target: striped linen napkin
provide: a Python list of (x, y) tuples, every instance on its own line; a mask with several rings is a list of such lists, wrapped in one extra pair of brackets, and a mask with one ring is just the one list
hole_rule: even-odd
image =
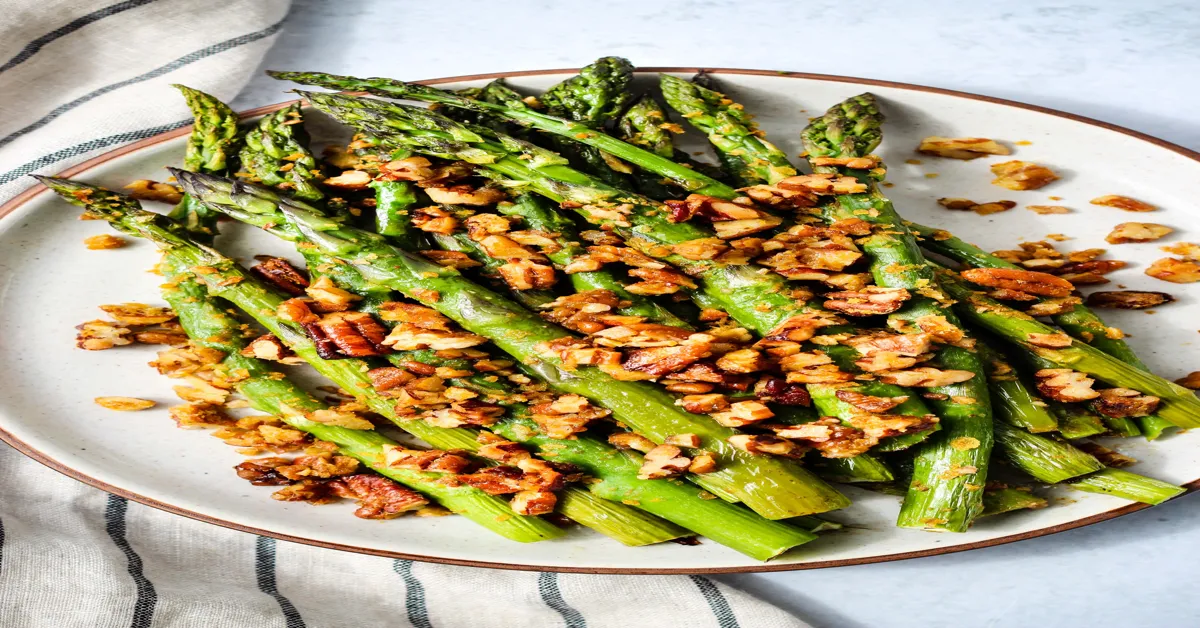
[[(778, 628), (807, 626), (780, 609), (703, 576), (611, 576), (510, 572), (392, 560), (286, 543), (182, 518), (104, 493), (49, 470), (0, 443), (0, 626), (17, 628), (200, 627), (210, 628), (411, 626), (421, 628), (557, 626), (591, 628), (639, 626), (703, 628)], [(111, 148), (187, 124), (190, 116), (171, 83), (183, 83), (228, 100), (243, 86), (282, 27), (287, 0), (132, 0), (109, 4), (84, 0), (0, 0), (0, 204), (31, 185), (30, 173), (55, 173)]]

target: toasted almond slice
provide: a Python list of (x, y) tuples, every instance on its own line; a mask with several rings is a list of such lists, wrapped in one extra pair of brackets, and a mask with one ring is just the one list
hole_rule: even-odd
[(138, 411), (152, 408), (156, 405), (155, 401), (137, 398), (120, 396), (102, 396), (93, 399), (96, 404), (108, 409), (119, 411)]
[(1147, 242), (1157, 240), (1173, 232), (1173, 229), (1164, 225), (1153, 223), (1125, 222), (1115, 226), (1105, 239), (1109, 244), (1118, 244), (1134, 242)]
[(1146, 212), (1155, 211), (1158, 207), (1126, 196), (1116, 195), (1105, 195), (1091, 200), (1090, 203), (1096, 205), (1113, 207), (1127, 211), (1138, 212)]

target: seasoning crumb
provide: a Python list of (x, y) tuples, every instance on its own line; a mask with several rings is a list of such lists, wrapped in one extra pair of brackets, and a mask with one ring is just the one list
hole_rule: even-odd
[(914, 158), (905, 160), (905, 164), (919, 165), (923, 163), (920, 159), (917, 159)]
[(933, 179), (938, 177), (940, 175), (937, 173), (926, 173), (925, 172), (924, 177), (928, 179)]

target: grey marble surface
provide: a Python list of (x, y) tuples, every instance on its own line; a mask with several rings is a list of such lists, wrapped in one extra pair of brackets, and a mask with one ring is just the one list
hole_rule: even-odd
[[(263, 67), (387, 75), (413, 79), (512, 70), (578, 66), (606, 53), (626, 56), (638, 64), (757, 68), (838, 74), (917, 83), (1013, 99), (1099, 118), (1200, 150), (1200, 86), (1200, 3), (1097, 1), (1068, 3), (917, 0), (856, 4), (824, 1), (702, 0), (684, 3), (647, 0), (610, 0), (606, 2), (446, 0), (430, 3), (297, 0), (282, 35)], [(724, 581), (758, 594), (818, 626), (1009, 626), (1169, 627), (1200, 625), (1200, 602), (1191, 590), (1200, 574), (1200, 499), (1190, 497), (1110, 522), (1021, 543), (951, 555), (884, 564), (762, 575), (723, 576)], [(239, 109), (287, 99), (274, 81), (255, 78), (234, 103)]]

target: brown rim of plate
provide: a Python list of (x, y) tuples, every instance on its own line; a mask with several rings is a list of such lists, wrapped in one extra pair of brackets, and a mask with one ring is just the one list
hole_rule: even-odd
[[(109, 484), (66, 466), (28, 445), (0, 427), (0, 439), (31, 458), (67, 476), (99, 489), (154, 508), (224, 527), (278, 539), (320, 547), (392, 558), (483, 568), (571, 573), (648, 575), (749, 573), (803, 570), (877, 563), (940, 555), (995, 546), (1048, 535), (1108, 520), (1147, 508), (1148, 504), (1134, 503), (1070, 522), (1006, 536), (955, 546), (861, 558), (788, 564), (765, 564), (742, 567), (698, 568), (601, 568), (525, 565), (416, 555), (326, 542), (243, 525), (165, 503)], [(1098, 120), (1057, 110), (1004, 99), (939, 88), (890, 81), (798, 72), (718, 68), (652, 67), (636, 69), (643, 73), (694, 73), (701, 70), (715, 74), (733, 74), (806, 79), (901, 89), (939, 94), (1033, 111), (1101, 128), (1145, 141), (1200, 163), (1200, 153), (1156, 137)], [(140, 140), (94, 157), (62, 171), (57, 176), (70, 177), (121, 156), (189, 133), (192, 127), (186, 126)], [(578, 72), (576, 68), (478, 74), (425, 80), (418, 83), (431, 85), (479, 80)], [(36, 185), (0, 206), (0, 219), (12, 212), (35, 196), (47, 190), (44, 186)], [(252, 117), (272, 112), (297, 101), (288, 101), (240, 112), (240, 117)], [(1200, 478), (1182, 485), (1189, 493), (1200, 489)]]

